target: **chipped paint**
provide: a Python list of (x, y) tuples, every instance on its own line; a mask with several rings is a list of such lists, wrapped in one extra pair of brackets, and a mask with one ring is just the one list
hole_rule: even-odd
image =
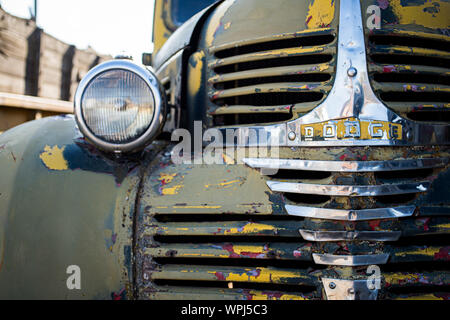
[(308, 29), (313, 29), (322, 28), (330, 26), (330, 25), (334, 18), (335, 12), (335, 0), (313, 0), (310, 4), (305, 23)]
[(175, 177), (176, 177), (177, 173), (161, 173), (159, 178), (157, 179), (162, 182), (160, 183), (163, 185), (169, 184)]
[(403, 257), (407, 256), (408, 255), (423, 255), (433, 257), (439, 252), (439, 248), (431, 247), (432, 248), (425, 247), (423, 248), (415, 250), (405, 251), (403, 251), (396, 254), (397, 255)]
[[(250, 281), (268, 283), (282, 283), (287, 281), (290, 279), (302, 279), (307, 278), (299, 272), (292, 271), (278, 270), (273, 270), (266, 268), (242, 268), (242, 272), (223, 272), (218, 280), (223, 279), (222, 281), (243, 282)], [(207, 273), (216, 275), (217, 271), (207, 271)]]
[(272, 231), (276, 230), (276, 227), (272, 225), (257, 223), (251, 222), (247, 222), (244, 226), (237, 228), (232, 228), (228, 230), (225, 230), (225, 234), (239, 234), (237, 233), (248, 234), (250, 233), (255, 234), (262, 233), (265, 231)]
[(214, 184), (207, 184), (206, 183), (205, 188), (215, 187), (224, 188), (228, 188), (233, 186), (233, 184), (240, 183), (241, 183), (241, 179), (235, 179), (237, 180), (225, 181), (220, 183)]
[(174, 209), (216, 209), (221, 208), (221, 206), (203, 205), (197, 206), (191, 205), (187, 205), (183, 206), (179, 205), (180, 206), (173, 206)]
[(450, 3), (447, 1), (439, 1), (441, 2), (425, 0), (420, 3), (412, 1), (408, 3), (403, 0), (390, 0), (389, 3), (390, 7), (397, 18), (399, 24), (409, 25), (412, 24), (419, 25), (427, 28), (438, 29), (445, 29), (449, 28), (449, 23), (448, 19), (450, 12)]
[(66, 159), (64, 157), (63, 152), (65, 148), (65, 146), (64, 146), (60, 148), (56, 145), (52, 147), (46, 145), (43, 152), (39, 155), (39, 157), (43, 162), (48, 169), (60, 171), (67, 170), (69, 169), (68, 163)]
[(188, 76), (189, 86), (188, 85), (189, 93), (190, 95), (195, 96), (200, 90), (202, 84), (202, 80), (203, 76), (202, 74), (205, 55), (204, 51), (199, 51), (194, 53), (191, 57), (189, 61), (191, 66), (190, 71)]
[(272, 292), (259, 292), (250, 290), (248, 293), (249, 299), (250, 300), (308, 300), (307, 298), (297, 295), (292, 294), (288, 294)]
[(421, 295), (405, 297), (397, 297), (396, 300), (447, 300), (443, 297), (439, 297), (433, 294), (424, 294), (426, 295)]
[(164, 195), (174, 195), (178, 194), (179, 190), (183, 188), (185, 186), (181, 185), (174, 185), (176, 186), (163, 188), (161, 190), (161, 194)]

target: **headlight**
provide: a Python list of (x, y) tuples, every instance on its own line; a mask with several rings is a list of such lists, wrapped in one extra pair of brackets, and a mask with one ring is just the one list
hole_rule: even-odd
[(145, 68), (126, 60), (113, 60), (101, 64), (90, 70), (80, 83), (75, 94), (75, 113), (77, 122), (81, 131), (88, 140), (105, 151), (126, 152), (139, 150), (152, 141), (162, 128), (166, 111), (164, 94), (155, 75)]

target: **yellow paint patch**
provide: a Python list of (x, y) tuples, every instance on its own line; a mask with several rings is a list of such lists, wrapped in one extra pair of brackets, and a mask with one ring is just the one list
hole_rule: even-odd
[(233, 252), (237, 254), (241, 255), (242, 252), (247, 253), (262, 254), (267, 253), (267, 250), (263, 247), (265, 246), (261, 246), (241, 245), (234, 245), (233, 248)]
[(174, 178), (177, 174), (177, 173), (170, 174), (162, 173), (161, 173), (159, 178), (158, 179), (159, 181), (163, 181), (166, 184), (170, 183)]
[(427, 294), (425, 295), (421, 295), (408, 297), (402, 298), (400, 297), (395, 299), (398, 300), (444, 300), (444, 298), (440, 298), (435, 296), (436, 295), (431, 294)]
[(252, 296), (252, 300), (307, 300), (307, 299), (301, 296), (289, 294), (283, 294), (280, 296), (272, 296), (269, 294), (263, 294), (259, 292), (252, 291), (251, 290), (249, 294)]
[(220, 206), (210, 206), (206, 205), (204, 206), (173, 206), (174, 209), (217, 209), (222, 207)]
[(403, 257), (407, 255), (424, 255), (434, 257), (434, 256), (437, 252), (438, 254), (440, 249), (438, 248), (426, 248), (422, 249), (414, 250), (402, 252), (400, 252), (395, 255)]
[(189, 93), (193, 96), (194, 96), (200, 91), (202, 80), (203, 60), (205, 56), (205, 54), (202, 50), (198, 52), (194, 53), (190, 59), (189, 69), (188, 76), (188, 83)]
[(226, 181), (221, 183), (215, 184), (209, 184), (205, 185), (205, 188), (209, 188), (213, 186), (224, 188), (227, 188), (232, 186), (233, 184), (238, 183), (241, 181), (237, 179), (237, 180)]
[(308, 14), (307, 14), (305, 23), (308, 29), (312, 29), (323, 28), (329, 26), (332, 22), (334, 18), (335, 12), (335, 2), (337, 1), (331, 0), (312, 0), (309, 6)]
[(425, 4), (417, 5), (402, 6), (401, 0), (391, 0), (389, 2), (393, 12), (398, 19), (399, 24), (403, 24), (407, 25), (412, 24), (420, 25), (429, 28), (436, 29), (438, 28), (445, 29), (449, 28), (449, 22), (448, 18), (450, 15), (450, 3), (445, 1), (438, 2), (429, 0), (424, 3)]
[(224, 159), (225, 164), (234, 164), (235, 162), (233, 158), (224, 153), (222, 155), (223, 161)]
[(65, 147), (60, 148), (56, 145), (52, 147), (51, 147), (47, 145), (44, 148), (44, 152), (42, 152), (39, 156), (40, 158), (44, 163), (47, 168), (53, 170), (68, 170), (68, 163), (64, 157), (63, 154)]
[(387, 275), (385, 276), (385, 280), (387, 283), (394, 284), (398, 284), (402, 282), (416, 281), (418, 280), (418, 276), (414, 274), (409, 274), (395, 273), (393, 274)]
[(251, 222), (240, 228), (232, 228), (228, 230), (225, 230), (225, 234), (249, 234), (260, 233), (266, 231), (272, 231), (276, 230), (276, 227), (272, 225), (263, 224), (259, 223), (251, 223)]
[(172, 187), (162, 188), (161, 190), (161, 194), (164, 195), (173, 195), (178, 194), (178, 191), (183, 188), (183, 185), (176, 185)]
[[(249, 281), (265, 283), (278, 282), (288, 279), (294, 279), (305, 278), (305, 276), (297, 272), (293, 271), (275, 271), (268, 269), (262, 268), (258, 269), (248, 268), (244, 268), (242, 273), (235, 273), (231, 272), (227, 274), (224, 273), (226, 281), (241, 282), (245, 282)], [(211, 274), (216, 274), (216, 271), (207, 271)]]

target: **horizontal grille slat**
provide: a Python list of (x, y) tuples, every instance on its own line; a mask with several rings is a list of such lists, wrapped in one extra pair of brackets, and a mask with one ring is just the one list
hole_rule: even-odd
[[(177, 258), (195, 258), (200, 260), (207, 259), (238, 259), (291, 260), (311, 262), (314, 249), (311, 244), (306, 242), (286, 243), (265, 243), (255, 242), (251, 244), (247, 243), (230, 243), (218, 242), (216, 243), (181, 243), (159, 244), (145, 250), (145, 254), (155, 258), (174, 258), (173, 263), (177, 263)], [(384, 245), (383, 252), (389, 255), (389, 264), (423, 262), (448, 261), (449, 257), (450, 246), (432, 246), (426, 245), (404, 246), (393, 245)], [(370, 254), (369, 250), (360, 250), (357, 254)]]
[(449, 261), (449, 254), (450, 246), (428, 246), (424, 245), (422, 246), (408, 246), (398, 247), (394, 246), (387, 248), (391, 253), (389, 262), (391, 263), (420, 262)]
[(422, 286), (425, 284), (431, 286), (446, 286), (450, 284), (450, 272), (446, 271), (443, 271), (434, 273), (429, 272), (407, 273), (409, 272), (390, 273), (384, 274), (384, 280), (388, 287), (403, 286)]
[(413, 54), (417, 56), (424, 57), (435, 57), (447, 59), (450, 59), (450, 53), (442, 50), (431, 49), (427, 48), (413, 47), (400, 46), (382, 45), (369, 46), (369, 54), (384, 54), (405, 55), (409, 55)]
[(262, 77), (282, 76), (289, 75), (312, 74), (318, 73), (319, 74), (332, 74), (334, 71), (334, 66), (327, 64), (321, 64), (317, 65), (299, 65), (283, 67), (276, 67), (260, 69), (257, 69), (249, 71), (244, 71), (222, 74), (216, 75), (212, 77), (207, 81), (214, 84), (229, 81), (247, 79)]
[(248, 221), (241, 221), (221, 222), (217, 221), (213, 222), (202, 222), (194, 223), (185, 222), (181, 223), (177, 222), (165, 223), (158, 223), (153, 225), (155, 226), (146, 232), (146, 235), (188, 235), (192, 236), (213, 235), (217, 236), (221, 235), (232, 236), (254, 235), (275, 236), (299, 236), (298, 230), (301, 226), (301, 221), (264, 221), (252, 222)]
[(154, 286), (148, 294), (150, 299), (175, 300), (185, 300), (187, 295), (191, 300), (306, 300), (309, 298), (300, 292), (290, 292), (288, 293), (279, 291), (271, 290), (240, 289), (227, 289), (218, 287), (214, 288), (196, 287), (168, 286)]
[(208, 65), (209, 68), (214, 69), (218, 67), (223, 66), (245, 62), (249, 62), (263, 60), (267, 60), (279, 58), (283, 58), (303, 56), (315, 54), (323, 54), (332, 55), (336, 52), (333, 47), (325, 46), (317, 46), (313, 47), (303, 47), (291, 48), (272, 50), (263, 51), (255, 53), (245, 54), (212, 61)]
[(394, 109), (401, 113), (412, 113), (416, 112), (420, 118), (420, 114), (424, 112), (436, 112), (438, 115), (442, 112), (446, 112), (450, 111), (450, 103), (441, 102), (439, 103), (433, 103), (422, 101), (418, 101), (420, 102), (415, 102), (406, 104), (399, 102), (389, 102), (389, 105)]
[(228, 258), (239, 259), (274, 259), (287, 260), (312, 261), (311, 254), (311, 245), (306, 243), (254, 243), (250, 244), (246, 243), (222, 243), (186, 244), (179, 243), (175, 244), (161, 244), (156, 247), (146, 249), (145, 253), (153, 257), (158, 258), (170, 257), (173, 258), (190, 258), (209, 259), (213, 258), (220, 259)]
[(215, 47), (210, 50), (210, 52), (214, 52), (216, 57), (221, 58), (264, 51), (268, 48), (275, 49), (293, 48), (304, 47), (308, 47), (326, 44), (333, 42), (336, 37), (332, 34), (332, 30), (328, 30), (324, 32), (309, 32), (292, 36), (288, 35), (280, 35), (277, 40), (276, 37), (259, 39), (245, 40), (238, 43), (223, 45), (220, 47)]
[[(382, 82), (373, 81), (373, 87), (375, 91), (390, 92), (402, 92), (410, 94), (411, 92), (416, 93), (443, 93), (448, 100), (450, 97), (450, 86), (444, 85), (433, 84), (423, 83), (408, 83), (404, 84), (392, 82), (386, 82), (380, 83)], [(445, 98), (439, 96), (438, 101)], [(441, 102), (448, 102), (445, 100)]]
[(303, 83), (280, 83), (262, 84), (258, 85), (235, 88), (226, 90), (216, 91), (211, 94), (211, 99), (214, 100), (226, 98), (251, 94), (275, 93), (279, 93), (312, 92), (320, 92), (325, 89), (331, 89), (331, 85), (329, 82), (321, 83)]
[(359, 186), (355, 185), (334, 185), (318, 184), (296, 183), (273, 181), (268, 181), (267, 184), (272, 191), (283, 192), (318, 195), (337, 196), (359, 197), (366, 196), (378, 196), (425, 192), (428, 188), (430, 182), (426, 181), (420, 183), (398, 184), (370, 185), (366, 186), (362, 185)]
[(243, 282), (268, 283), (313, 286), (317, 284), (317, 279), (311, 276), (304, 270), (272, 268), (256, 268), (238, 267), (216, 266), (188, 265), (190, 266), (180, 265), (162, 265), (157, 270), (153, 271), (151, 276), (153, 280), (160, 279), (200, 281), (222, 281)]
[(449, 69), (440, 67), (434, 67), (417, 65), (397, 64), (380, 64), (368, 63), (368, 71), (375, 74), (404, 74), (409, 75), (407, 74), (418, 75), (416, 74), (425, 75), (434, 75), (442, 77), (449, 77), (450, 73)]

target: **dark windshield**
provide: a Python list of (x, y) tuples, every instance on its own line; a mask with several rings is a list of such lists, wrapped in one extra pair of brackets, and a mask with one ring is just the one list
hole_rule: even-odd
[(215, 2), (217, 0), (172, 0), (172, 20), (175, 25), (179, 26), (182, 24), (198, 12)]

